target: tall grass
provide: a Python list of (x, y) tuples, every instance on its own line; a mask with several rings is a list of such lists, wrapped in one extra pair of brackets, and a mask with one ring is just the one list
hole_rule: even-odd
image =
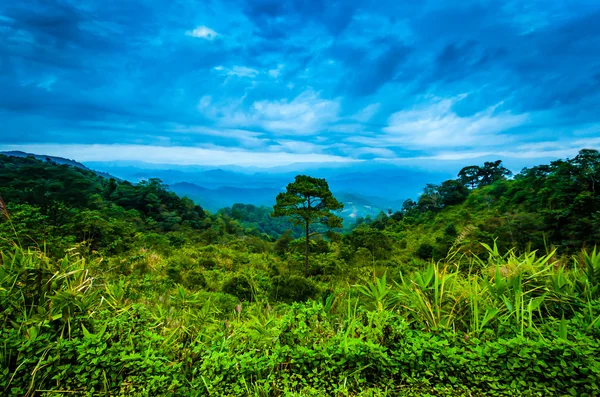
[[(155, 294), (141, 297), (132, 291), (132, 281), (104, 274), (102, 259), (87, 259), (77, 254), (70, 254), (59, 260), (48, 258), (43, 252), (16, 247), (1, 254), (0, 275), (0, 317), (5, 331), (9, 329), (28, 341), (44, 343), (50, 334), (59, 339), (83, 338), (84, 344), (106, 338), (105, 331), (120, 343), (149, 335), (160, 342), (161, 349), (175, 357), (186, 357), (182, 364), (192, 382), (199, 382), (208, 394), (216, 384), (208, 375), (220, 376), (218, 371), (232, 370), (231, 356), (244, 361), (244, 370), (255, 375), (242, 381), (247, 395), (277, 395), (277, 385), (271, 382), (277, 371), (294, 375), (294, 365), (320, 366), (329, 357), (370, 357), (367, 361), (347, 364), (349, 369), (339, 369), (343, 375), (342, 385), (375, 376), (377, 365), (388, 365), (390, 357), (381, 347), (393, 341), (401, 346), (401, 333), (423, 331), (429, 335), (448, 333), (465, 339), (490, 335), (525, 339), (531, 336), (568, 340), (575, 337), (572, 320), (590, 330), (600, 327), (598, 298), (600, 293), (600, 256), (596, 249), (565, 260), (559, 260), (554, 251), (541, 255), (534, 252), (518, 254), (513, 251), (501, 253), (495, 245), (486, 247), (487, 257), (451, 257), (437, 263), (430, 263), (418, 271), (390, 280), (386, 274), (352, 288), (336, 288), (325, 300), (291, 305), (277, 305), (264, 299), (241, 304), (230, 296), (214, 292), (188, 290), (178, 284), (164, 290), (157, 285)], [(9, 379), (23, 377), (21, 368), (15, 365), (15, 351), (3, 351), (0, 344), (0, 362), (3, 368), (10, 368)], [(39, 363), (48, 361), (57, 345), (52, 342), (32, 356)], [(30, 394), (35, 392), (38, 379), (33, 376), (42, 367), (35, 364), (31, 370)], [(106, 317), (122, 320), (106, 330)], [(144, 314), (143, 330), (131, 328), (139, 319)], [(427, 343), (439, 343), (423, 339), (415, 349), (427, 349)], [(264, 369), (254, 372), (249, 369), (256, 365)], [(306, 358), (304, 350), (315, 356)], [(326, 344), (331, 350), (319, 350)], [(195, 361), (198, 356), (209, 361)], [(114, 327), (126, 324), (116, 332)]]
[[(600, 322), (593, 301), (600, 296), (600, 256), (595, 248), (592, 252), (585, 251), (568, 261), (560, 261), (555, 251), (540, 256), (536, 251), (518, 255), (512, 250), (501, 255), (496, 244), (492, 246), (482, 244), (488, 252), (487, 260), (474, 256), (454, 262), (450, 261), (431, 263), (424, 268), (409, 275), (403, 275), (389, 284), (384, 276), (358, 287), (363, 307), (370, 310), (391, 309), (421, 329), (426, 330), (450, 330), (478, 335), (488, 329), (496, 329), (500, 326), (512, 328), (517, 335), (523, 336), (527, 332), (536, 330), (547, 321), (559, 320), (570, 317), (581, 308), (586, 308), (587, 320), (590, 327), (598, 326)], [(465, 274), (463, 268), (469, 269)]]

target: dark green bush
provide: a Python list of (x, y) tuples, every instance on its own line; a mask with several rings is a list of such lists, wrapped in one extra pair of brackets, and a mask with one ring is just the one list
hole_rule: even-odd
[(218, 292), (213, 292), (199, 291), (198, 296), (202, 299), (206, 301), (210, 301), (210, 306), (223, 315), (223, 317), (232, 313), (239, 301), (237, 297), (226, 293)]
[(304, 301), (315, 297), (318, 292), (318, 289), (315, 283), (311, 280), (301, 276), (292, 275), (290, 276), (277, 276), (272, 279), (272, 288), (270, 296), (275, 301), (289, 302)]
[(166, 273), (167, 277), (175, 283), (180, 283), (182, 280), (181, 273), (181, 269), (179, 264), (174, 262), (170, 262), (167, 264)]
[(184, 274), (183, 279), (183, 285), (187, 288), (193, 290), (204, 289), (207, 285), (205, 277), (203, 272), (199, 269), (192, 269)]
[(418, 248), (416, 252), (416, 254), (420, 259), (427, 260), (431, 259), (433, 256), (435, 248), (430, 244), (428, 243), (421, 243)]
[(235, 275), (226, 281), (223, 285), (222, 291), (226, 293), (235, 296), (242, 301), (248, 301), (252, 300), (253, 294), (252, 286), (246, 276), (242, 275)]
[(217, 263), (215, 259), (211, 258), (201, 258), (198, 262), (198, 266), (200, 267), (204, 267), (205, 269), (210, 270), (216, 268), (218, 264)]

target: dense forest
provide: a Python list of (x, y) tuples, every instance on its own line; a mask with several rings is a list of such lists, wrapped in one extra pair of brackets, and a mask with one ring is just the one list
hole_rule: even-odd
[(600, 152), (588, 148), (575, 157), (525, 169), (514, 175), (498, 161), (463, 168), (455, 178), (437, 185), (426, 184), (420, 197), (406, 200), (402, 207), (343, 226), (334, 214), (341, 208), (324, 180), (299, 175), (278, 198), (275, 208), (236, 204), (212, 214), (171, 191), (157, 178), (135, 184), (51, 160), (0, 155), (0, 318), (0, 389), (6, 395), (121, 395), (392, 396), (487, 396), (596, 395), (600, 375), (600, 244)]

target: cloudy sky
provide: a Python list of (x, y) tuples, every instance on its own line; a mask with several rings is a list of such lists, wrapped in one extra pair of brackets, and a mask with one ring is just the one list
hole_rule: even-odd
[(412, 159), (463, 160), (492, 154), (527, 159), (573, 156), (582, 147), (600, 148), (600, 4), (597, 0), (411, 1), (165, 0), (124, 1), (102, 0), (0, 1), (0, 150), (16, 149), (83, 160), (138, 160), (161, 163), (199, 164), (278, 165), (297, 162), (348, 162), (366, 160), (408, 161)]

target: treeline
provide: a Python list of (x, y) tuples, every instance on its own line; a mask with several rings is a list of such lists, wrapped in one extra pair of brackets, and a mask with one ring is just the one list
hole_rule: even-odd
[(302, 229), (291, 224), (289, 219), (272, 217), (273, 208), (265, 206), (257, 206), (249, 204), (236, 203), (229, 207), (224, 208), (218, 211), (218, 214), (232, 219), (239, 222), (244, 229), (245, 234), (260, 236), (269, 240), (276, 239), (288, 231), (291, 236), (296, 237), (301, 237)]
[[(310, 244), (311, 254), (327, 258), (328, 264), (321, 266), (316, 258), (313, 273), (322, 274), (322, 267), (331, 268), (332, 264), (377, 261), (383, 264), (406, 262), (413, 256), (424, 260), (444, 258), (450, 251), (483, 252), (479, 242), (493, 243), (496, 238), (501, 248), (548, 250), (556, 246), (561, 253), (572, 253), (584, 247), (592, 247), (600, 242), (600, 154), (595, 150), (587, 149), (580, 152), (575, 158), (524, 169), (514, 177), (499, 161), (463, 168), (455, 178), (439, 184), (427, 184), (417, 200), (407, 199), (400, 210), (362, 220), (349, 232), (325, 239), (317, 235)], [(2, 236), (17, 234), (22, 245), (47, 245), (52, 253), (59, 256), (75, 244), (83, 244), (88, 250), (105, 252), (110, 255), (125, 252), (137, 246), (156, 247), (179, 247), (188, 243), (209, 244), (242, 241), (253, 249), (273, 251), (283, 258), (294, 257), (302, 252), (302, 230), (283, 218), (271, 218), (272, 208), (240, 204), (210, 214), (187, 198), (179, 198), (156, 178), (136, 184), (99, 176), (92, 171), (29, 158), (0, 156), (0, 196), (5, 200), (15, 230), (5, 222), (0, 222)]]
[(121, 252), (130, 248), (138, 233), (143, 232), (149, 236), (182, 230), (207, 230), (212, 223), (203, 209), (186, 198), (181, 198), (168, 190), (160, 180), (152, 179), (135, 184), (126, 181), (104, 178), (91, 171), (66, 165), (60, 165), (49, 160), (44, 162), (31, 157), (24, 158), (0, 155), (0, 195), (15, 228), (10, 227), (8, 222), (0, 222), (0, 230), (5, 238), (16, 238), (23, 245), (41, 244), (45, 242), (52, 251), (59, 254), (75, 243), (86, 242), (92, 250), (106, 249), (113, 253)]
[(572, 159), (554, 161), (550, 164), (526, 168), (514, 176), (498, 161), (485, 163), (483, 167), (471, 166), (463, 168), (455, 179), (438, 184), (427, 184), (418, 200), (407, 199), (400, 210), (389, 214), (383, 214), (366, 222), (369, 228), (381, 231), (424, 259), (445, 257), (451, 248), (484, 252), (478, 243), (483, 242), (490, 244), (497, 239), (501, 248), (510, 249), (547, 251), (554, 246), (563, 254), (573, 253), (584, 247), (592, 247), (600, 243), (600, 154), (597, 150), (585, 149)]

